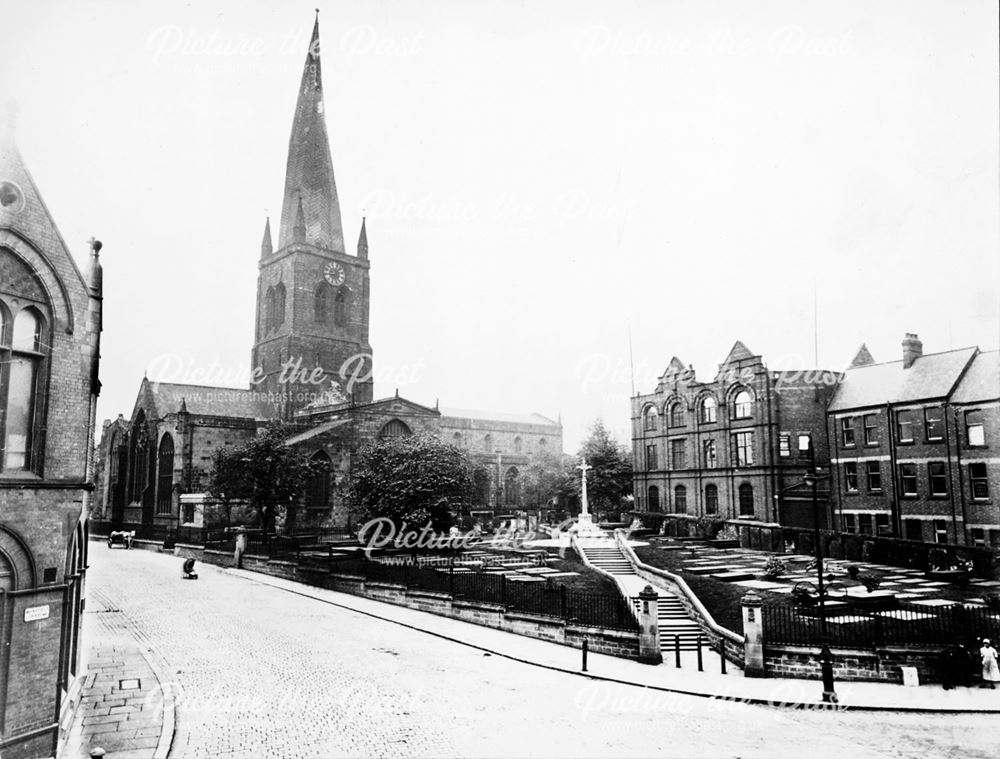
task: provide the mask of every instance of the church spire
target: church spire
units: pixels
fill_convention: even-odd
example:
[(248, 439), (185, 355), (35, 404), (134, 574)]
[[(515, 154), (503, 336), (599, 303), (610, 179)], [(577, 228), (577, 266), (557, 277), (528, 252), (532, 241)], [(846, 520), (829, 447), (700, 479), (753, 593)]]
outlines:
[(340, 252), (345, 250), (339, 204), (324, 116), (322, 88), (318, 13), (304, 66), (290, 138), (286, 170), (286, 177), (278, 243), (280, 249), (294, 241), (298, 205), (301, 200), (304, 213), (305, 243)]
[(267, 216), (261, 247), (261, 257), (263, 258), (270, 255), (273, 250), (270, 222), (269, 216)]
[(362, 223), (357, 246), (357, 257), (366, 260), (368, 259), (368, 245), (366, 227), (366, 218), (363, 217)]

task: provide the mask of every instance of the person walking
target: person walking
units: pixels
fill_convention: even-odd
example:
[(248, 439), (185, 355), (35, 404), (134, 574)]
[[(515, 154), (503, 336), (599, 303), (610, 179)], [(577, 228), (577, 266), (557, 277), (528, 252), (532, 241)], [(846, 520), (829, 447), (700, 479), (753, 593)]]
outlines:
[(996, 682), (1000, 681), (1000, 668), (998, 668), (998, 652), (991, 644), (989, 638), (984, 638), (980, 649), (980, 653), (982, 661), (982, 681), (987, 684), (990, 689), (994, 689)]

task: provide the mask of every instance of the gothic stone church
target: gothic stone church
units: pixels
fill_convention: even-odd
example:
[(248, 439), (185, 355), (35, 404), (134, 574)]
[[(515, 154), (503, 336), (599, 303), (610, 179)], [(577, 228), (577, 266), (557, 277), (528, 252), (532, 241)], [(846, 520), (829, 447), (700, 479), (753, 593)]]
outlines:
[(174, 526), (199, 523), (203, 516), (194, 504), (207, 487), (215, 449), (244, 441), (272, 419), (292, 422), (299, 431), (287, 442), (323, 464), (325, 472), (309, 484), (301, 503), (288, 509), (289, 526), (347, 529), (352, 526), (343, 501), (354, 455), (366, 444), (381, 437), (430, 431), (470, 452), (490, 473), (477, 487), (479, 506), (486, 514), (518, 507), (522, 500), (520, 477), (533, 457), (545, 451), (562, 452), (562, 425), (538, 414), (507, 415), (429, 407), (400, 397), (373, 400), (372, 350), (369, 344), (370, 266), (366, 227), (363, 219), (355, 253), (347, 253), (324, 115), (317, 19), (303, 71), (291, 133), (277, 246), (267, 221), (260, 252), (251, 387), (244, 389), (162, 383), (143, 378), (131, 416), (105, 423), (98, 454), (97, 510), (115, 523)]

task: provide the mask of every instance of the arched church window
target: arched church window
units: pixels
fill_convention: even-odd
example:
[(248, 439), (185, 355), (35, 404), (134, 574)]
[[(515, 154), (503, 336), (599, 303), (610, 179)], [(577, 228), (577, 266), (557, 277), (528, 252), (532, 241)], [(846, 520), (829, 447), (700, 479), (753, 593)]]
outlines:
[(382, 428), (379, 434), (380, 439), (408, 436), (412, 434), (410, 429), (405, 423), (398, 419), (393, 419), (385, 424)]
[(522, 440), (518, 435), (513, 442), (514, 452), (518, 454), (522, 453)]
[(172, 514), (172, 501), (174, 458), (174, 443), (171, 435), (167, 432), (160, 441), (157, 458), (157, 485), (156, 514)]
[(43, 338), (44, 331), (44, 321), (40, 312), (31, 306), (23, 308), (15, 315), (11, 326), (6, 306), (0, 309), (0, 319), (2, 323), (2, 377), (5, 393), (3, 400), (4, 424), (4, 453), (3, 470), (8, 471), (30, 470), (35, 468), (32, 453), (34, 443), (36, 422), (36, 409), (39, 392), (40, 367), (47, 352), (46, 342)]
[(314, 321), (319, 324), (326, 324), (329, 317), (331, 306), (331, 286), (323, 280), (317, 287), (314, 297)]
[(460, 432), (455, 432), (452, 437), (452, 443), (457, 447), (461, 447), (463, 442), (462, 436)]
[(348, 298), (346, 288), (339, 288), (334, 299), (334, 324), (341, 327), (347, 325), (347, 304)]
[(483, 440), (484, 450), (487, 453), (493, 453), (493, 445), (492, 438), (490, 434), (486, 434)]
[(659, 488), (654, 485), (650, 485), (647, 490), (648, 506), (648, 510), (652, 512), (660, 512), (660, 501)]
[(285, 319), (286, 297), (286, 289), (282, 282), (275, 287), (274, 306), (274, 324), (275, 328), (279, 327), (283, 324)]
[(316, 452), (311, 458), (314, 469), (306, 488), (306, 507), (312, 509), (328, 509), (330, 504), (330, 481), (332, 465), (329, 456), (322, 450)]
[(265, 333), (269, 332), (275, 328), (275, 294), (273, 286), (269, 287), (265, 295), (264, 310), (264, 329)]
[(504, 486), (505, 504), (511, 506), (516, 506), (520, 501), (520, 492), (519, 473), (516, 467), (511, 467), (505, 475)]
[(739, 502), (739, 510), (740, 516), (753, 516), (755, 511), (754, 506), (754, 494), (752, 485), (748, 483), (744, 483), (739, 486), (738, 494)]
[(130, 481), (129, 500), (133, 503), (141, 502), (148, 483), (149, 467), (148, 442), (148, 431), (144, 411), (140, 410), (133, 425), (132, 431), (130, 435), (129, 456), (129, 469)]

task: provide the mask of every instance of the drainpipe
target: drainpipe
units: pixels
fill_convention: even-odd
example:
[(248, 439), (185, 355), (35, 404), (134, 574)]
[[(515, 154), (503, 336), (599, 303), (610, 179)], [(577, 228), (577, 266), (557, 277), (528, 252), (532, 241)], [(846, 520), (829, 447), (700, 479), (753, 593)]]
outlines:
[(963, 532), (961, 542), (959, 539), (954, 489), (951, 470), (952, 462), (949, 424), (947, 424), (947, 419), (949, 408), (947, 401), (942, 404), (942, 421), (944, 428), (944, 435), (946, 447), (947, 471), (947, 477), (950, 505), (951, 503), (953, 530), (955, 537), (955, 542), (965, 544), (965, 539), (964, 521), (963, 524)]
[[(951, 410), (954, 418), (954, 423), (956, 443), (955, 461), (958, 472), (959, 489), (963, 520), (963, 525), (967, 525), (966, 494), (962, 467), (961, 428), (959, 421), (959, 416), (962, 410), (951, 406)], [(969, 537), (967, 531), (963, 536), (963, 543), (968, 544)], [(949, 474), (951, 467), (950, 456), (949, 458)]]
[(901, 517), (899, 504), (898, 469), (896, 453), (895, 436), (895, 421), (890, 403), (886, 403), (887, 430), (889, 447), (892, 494), (890, 501), (890, 511), (893, 529), (898, 536), (903, 537), (901, 526)]
[[(841, 490), (840, 464), (835, 462), (839, 460), (839, 440), (837, 418), (833, 416), (831, 425), (825, 425), (828, 442), (828, 449), (833, 453), (830, 457), (830, 469), (833, 483), (835, 483), (838, 509), (834, 511), (831, 503), (832, 516), (835, 521), (830, 527), (835, 531), (840, 532), (843, 525), (843, 506), (844, 496)], [(829, 434), (832, 425), (833, 434)], [(834, 492), (831, 484), (831, 494)], [(860, 486), (860, 473), (858, 475)], [(854, 446), (857, 447), (857, 439)], [(832, 439), (832, 447), (830, 442)]]
[(777, 508), (777, 499), (772, 496), (777, 496), (775, 453), (775, 434), (774, 407), (777, 402), (771, 382), (771, 372), (765, 368), (766, 384), (768, 438), (767, 452), (769, 477), (765, 479), (765, 483), (770, 482), (770, 493), (765, 492), (765, 507), (770, 502), (772, 509), (772, 522), (779, 523)]

